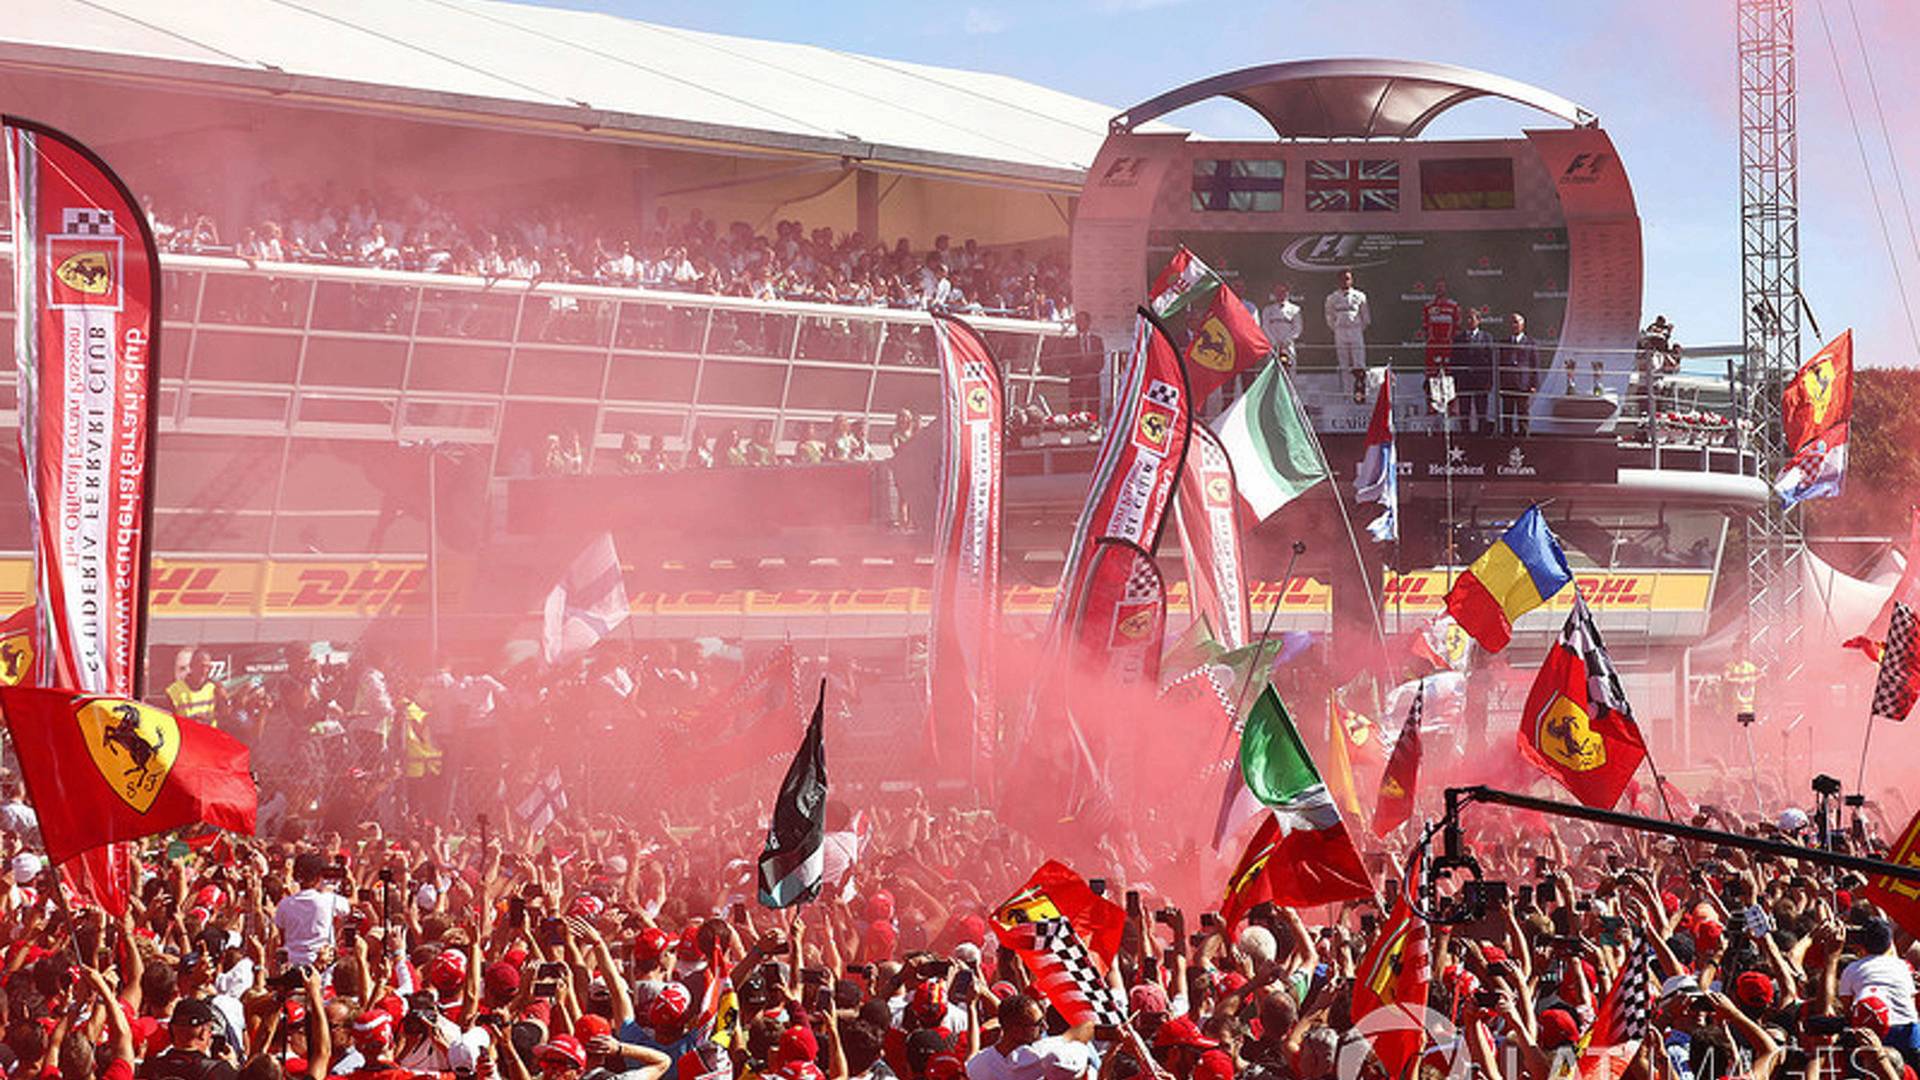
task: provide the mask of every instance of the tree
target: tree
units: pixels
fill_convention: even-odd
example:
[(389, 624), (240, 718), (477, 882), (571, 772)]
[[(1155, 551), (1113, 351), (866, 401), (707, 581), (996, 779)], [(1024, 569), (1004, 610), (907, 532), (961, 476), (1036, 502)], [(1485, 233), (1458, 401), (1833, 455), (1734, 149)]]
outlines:
[(1849, 434), (1848, 472), (1842, 497), (1806, 503), (1805, 525), (1809, 535), (1885, 535), (1901, 538), (1906, 534), (1910, 507), (1920, 503), (1920, 428), (1920, 370), (1905, 368), (1855, 369), (1852, 427)]

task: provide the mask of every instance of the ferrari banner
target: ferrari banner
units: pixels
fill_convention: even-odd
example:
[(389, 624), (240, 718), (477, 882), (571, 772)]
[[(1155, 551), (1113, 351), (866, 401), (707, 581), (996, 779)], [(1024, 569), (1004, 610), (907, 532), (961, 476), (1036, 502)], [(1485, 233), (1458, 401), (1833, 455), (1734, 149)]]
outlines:
[(1193, 442), (1179, 481), (1177, 522), (1193, 611), (1215, 629), (1219, 643), (1229, 650), (1251, 644), (1250, 623), (1242, 541), (1236, 510), (1235, 485), (1231, 463), (1217, 436), (1203, 424), (1193, 427)]
[(1165, 586), (1154, 559), (1139, 547), (1119, 540), (1100, 540), (1089, 559), (1083, 587), (1070, 615), (1069, 681), (1076, 685), (1089, 681), (1102, 687), (1157, 687), (1166, 613)]
[(145, 215), (115, 175), (87, 149), (51, 129), (10, 117), (4, 120), (15, 248), (20, 439), (35, 546), (39, 682), (92, 693), (137, 694), (145, 604), (158, 319), (158, 258)]
[(985, 782), (983, 771), (992, 760), (995, 740), (994, 642), (1000, 628), (1000, 564), (1004, 390), (999, 364), (982, 337), (969, 324), (947, 316), (935, 316), (934, 326), (941, 372), (944, 431), (929, 639), (929, 741), (936, 755), (951, 768), (971, 766), (976, 783)]

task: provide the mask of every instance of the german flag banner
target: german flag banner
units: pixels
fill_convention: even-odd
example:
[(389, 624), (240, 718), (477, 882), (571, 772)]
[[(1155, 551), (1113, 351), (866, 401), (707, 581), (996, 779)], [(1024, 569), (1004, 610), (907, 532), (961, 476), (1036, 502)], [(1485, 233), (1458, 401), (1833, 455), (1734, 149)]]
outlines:
[(39, 683), (101, 694), (137, 695), (145, 606), (158, 332), (158, 257), (145, 215), (117, 177), (91, 151), (52, 129), (10, 116), (4, 119), (11, 197), (20, 352), (18, 359), (20, 438), (37, 567)]
[(942, 418), (941, 476), (930, 625), (929, 736), (935, 755), (953, 770), (969, 769), (977, 785), (986, 787), (996, 739), (994, 704), (995, 641), (1000, 630), (1001, 596), (999, 584), (1002, 508), (1004, 389), (1000, 364), (981, 335), (960, 319), (936, 314), (934, 328), (941, 370)]
[(59, 864), (88, 851), (200, 822), (251, 835), (255, 825), (257, 794), (245, 745), (214, 728), (132, 700), (36, 688), (0, 687), (0, 701), (50, 860)]

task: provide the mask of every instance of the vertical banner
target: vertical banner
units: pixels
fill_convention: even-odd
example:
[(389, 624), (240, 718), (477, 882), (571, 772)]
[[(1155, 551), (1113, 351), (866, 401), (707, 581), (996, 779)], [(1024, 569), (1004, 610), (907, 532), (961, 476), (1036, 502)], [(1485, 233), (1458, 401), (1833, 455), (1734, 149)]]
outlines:
[(990, 787), (989, 769), (996, 740), (994, 669), (994, 642), (1000, 628), (999, 570), (1001, 537), (1004, 388), (999, 363), (979, 333), (960, 319), (937, 314), (933, 320), (941, 374), (943, 433), (940, 488), (929, 638), (928, 737), (936, 758), (951, 767), (968, 766), (975, 787)]
[(1096, 544), (1084, 578), (1085, 585), (1070, 617), (1071, 637), (1069, 682), (1076, 687), (1073, 697), (1075, 707), (1105, 690), (1120, 693), (1143, 686), (1157, 690), (1166, 616), (1166, 599), (1163, 579), (1153, 557), (1136, 545), (1121, 540), (1103, 539)]
[(1246, 585), (1242, 538), (1237, 517), (1236, 485), (1230, 460), (1217, 435), (1202, 424), (1192, 428), (1192, 445), (1179, 480), (1177, 524), (1195, 617), (1205, 617), (1218, 635), (1219, 643), (1231, 651), (1251, 643), (1249, 602)]
[[(15, 246), (19, 436), (34, 543), (36, 614), (31, 651), (37, 667), (29, 683), (125, 697), (140, 695), (149, 556), (160, 284), (157, 250), (144, 214), (119, 178), (92, 152), (61, 133), (23, 119), (3, 119)], [(75, 884), (111, 910), (125, 904), (124, 854), (111, 845), (86, 852), (69, 871)]]

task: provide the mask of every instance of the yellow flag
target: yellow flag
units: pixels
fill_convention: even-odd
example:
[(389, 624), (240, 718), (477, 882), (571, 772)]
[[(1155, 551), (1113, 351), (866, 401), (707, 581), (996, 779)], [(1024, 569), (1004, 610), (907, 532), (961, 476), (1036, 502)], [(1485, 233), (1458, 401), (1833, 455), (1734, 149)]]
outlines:
[(1337, 692), (1329, 693), (1328, 767), (1326, 771), (1325, 782), (1343, 817), (1358, 824), (1362, 821), (1362, 808), (1358, 797), (1351, 764), (1351, 737), (1349, 712), (1341, 705)]

